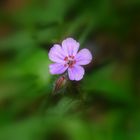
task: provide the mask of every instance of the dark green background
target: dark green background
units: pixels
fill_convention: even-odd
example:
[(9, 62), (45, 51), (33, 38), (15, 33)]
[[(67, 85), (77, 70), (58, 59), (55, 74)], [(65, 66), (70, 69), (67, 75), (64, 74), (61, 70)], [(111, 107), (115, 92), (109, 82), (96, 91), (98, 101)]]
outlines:
[[(50, 0), (4, 0), (0, 2), (0, 140), (89, 140), (140, 140), (140, 95), (139, 58), (140, 12), (139, 8), (140, 4), (140, 0)], [(87, 48), (93, 53), (93, 61), (89, 65), (85, 67), (86, 71), (84, 78), (79, 82), (74, 82), (68, 81), (62, 88), (59, 93), (54, 96), (52, 94), (55, 82), (58, 77), (50, 74), (48, 68), (50, 62), (48, 56), (48, 52), (54, 43), (59, 43), (67, 37), (72, 37), (79, 41), (82, 48)]]

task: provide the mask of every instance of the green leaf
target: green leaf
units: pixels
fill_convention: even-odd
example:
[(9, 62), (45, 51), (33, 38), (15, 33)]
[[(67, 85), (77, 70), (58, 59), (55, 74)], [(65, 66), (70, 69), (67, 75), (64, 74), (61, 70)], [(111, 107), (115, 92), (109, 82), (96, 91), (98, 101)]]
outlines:
[(25, 8), (13, 15), (12, 14), (12, 19), (17, 23), (25, 26), (33, 28), (37, 24), (47, 25), (53, 23), (58, 23), (56, 24), (62, 23), (64, 19), (66, 14), (69, 10), (76, 2), (77, 1), (72, 0), (68, 0), (66, 4), (65, 0), (48, 0), (48, 1), (40, 3), (35, 3), (30, 6), (29, 6)]
[[(130, 85), (130, 77), (129, 70), (126, 68), (125, 68), (121, 71), (122, 68), (119, 68), (119, 64), (118, 66), (115, 62), (114, 64), (110, 64), (106, 66), (105, 66), (97, 71), (96, 71), (91, 74), (87, 75), (83, 83), (83, 87), (86, 91), (94, 94), (95, 92), (102, 95), (102, 96), (106, 96), (108, 98), (115, 100), (125, 101), (129, 101), (134, 98), (132, 98), (132, 88)], [(123, 74), (120, 73), (123, 72)]]
[(2, 40), (0, 40), (0, 44), (2, 47), (0, 49), (5, 49), (3, 50), (10, 49), (14, 49), (19, 51), (22, 52), (21, 50), (25, 51), (26, 50), (30, 50), (32, 48), (37, 46), (35, 40), (33, 38), (31, 33), (27, 30), (24, 31), (23, 29), (22, 31), (16, 32), (13, 34), (12, 34), (6, 38)]
[(33, 117), (31, 118), (30, 118), (26, 120), (20, 122), (14, 123), (12, 123), (6, 126), (1, 127), (0, 130), (0, 139), (3, 140), (39, 140), (39, 135), (42, 131), (44, 127), (43, 123), (42, 122), (42, 118), (40, 117)]
[(3, 71), (1, 69), (1, 74), (0, 76), (3, 82), (1, 86), (0, 85), (1, 90), (0, 99), (3, 99), (8, 97), (12, 97), (13, 95), (25, 93), (31, 96), (32, 95), (36, 95), (40, 96), (41, 94), (37, 93), (41, 90), (44, 90), (46, 87), (49, 92), (50, 88), (50, 84), (49, 84), (51, 76), (49, 72), (49, 64), (50, 62), (47, 55), (47, 52), (44, 51), (40, 49), (38, 49), (28, 55), (25, 53), (24, 57), (20, 58), (17, 62), (10, 63), (12, 64), (7, 64), (7, 65)]

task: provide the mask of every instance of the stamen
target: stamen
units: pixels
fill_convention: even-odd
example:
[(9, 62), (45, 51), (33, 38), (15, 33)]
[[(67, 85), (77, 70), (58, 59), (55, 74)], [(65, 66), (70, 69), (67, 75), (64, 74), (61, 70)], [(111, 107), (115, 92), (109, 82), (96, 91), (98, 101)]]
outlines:
[(76, 60), (74, 60), (74, 56), (69, 55), (69, 56), (64, 58), (64, 61), (66, 61), (66, 64), (64, 64), (64, 67), (68, 67), (67, 66), (71, 68), (73, 67), (76, 62)]
[(64, 67), (67, 67), (67, 64), (64, 64)]
[(74, 56), (69, 55), (69, 59), (70, 58), (74, 59)]
[(71, 56), (72, 59), (74, 59), (74, 56)]
[(76, 61), (76, 60), (74, 60), (73, 62), (75, 65)]
[(68, 64), (71, 69), (73, 66), (76, 62), (75, 59), (74, 61), (69, 61)]
[(68, 61), (68, 57), (66, 57), (65, 56), (64, 61)]

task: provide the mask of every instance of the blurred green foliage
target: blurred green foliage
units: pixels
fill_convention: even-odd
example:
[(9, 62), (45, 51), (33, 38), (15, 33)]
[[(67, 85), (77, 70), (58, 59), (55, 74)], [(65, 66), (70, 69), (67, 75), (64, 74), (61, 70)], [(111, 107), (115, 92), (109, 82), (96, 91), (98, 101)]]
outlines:
[[(139, 12), (140, 0), (125, 0), (121, 1), (115, 0), (90, 0), (88, 1), (80, 0), (7, 0), (0, 2), (0, 140), (68, 140), (140, 140), (140, 106), (139, 101), (140, 97), (139, 92), (139, 85), (140, 81), (139, 72), (139, 35), (140, 31), (139, 24)], [(53, 86), (57, 76), (50, 75), (48, 68), (50, 62), (48, 56), (48, 51), (54, 43), (59, 43), (65, 38), (71, 36), (79, 41), (82, 47), (87, 47), (93, 54), (93, 61), (90, 65), (86, 67), (86, 73), (84, 79), (79, 82), (69, 82), (67, 86), (62, 93), (52, 96)]]

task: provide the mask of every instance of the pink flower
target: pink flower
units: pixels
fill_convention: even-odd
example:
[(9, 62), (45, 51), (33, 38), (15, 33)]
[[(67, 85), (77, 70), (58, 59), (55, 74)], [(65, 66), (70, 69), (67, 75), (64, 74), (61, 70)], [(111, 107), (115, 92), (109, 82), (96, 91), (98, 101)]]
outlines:
[(54, 63), (49, 66), (50, 72), (52, 74), (61, 74), (68, 70), (68, 75), (70, 80), (74, 80), (78, 81), (82, 79), (85, 72), (84, 67), (83, 69), (82, 65), (86, 65), (90, 63), (92, 59), (92, 55), (88, 49), (81, 49), (78, 53), (78, 51), (80, 44), (75, 40), (71, 38), (68, 38), (64, 40), (63, 39), (62, 46), (56, 44), (51, 48), (49, 52), (49, 56), (50, 60), (54, 62)]

